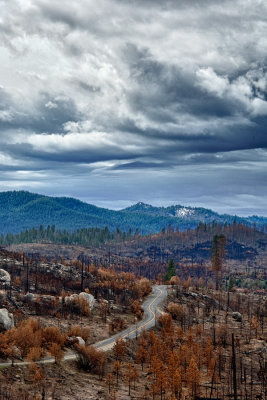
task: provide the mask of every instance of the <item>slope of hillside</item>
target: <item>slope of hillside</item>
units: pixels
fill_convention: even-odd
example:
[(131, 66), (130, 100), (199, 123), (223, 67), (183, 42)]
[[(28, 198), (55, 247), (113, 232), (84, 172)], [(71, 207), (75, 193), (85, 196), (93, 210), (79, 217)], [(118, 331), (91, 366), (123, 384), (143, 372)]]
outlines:
[(118, 227), (122, 231), (134, 230), (138, 229), (141, 234), (145, 234), (158, 232), (164, 227), (171, 225), (175, 228), (177, 227), (181, 230), (197, 226), (200, 222), (209, 223), (213, 221), (224, 223), (231, 223), (235, 218), (237, 222), (242, 222), (246, 224), (252, 224), (255, 222), (260, 226), (267, 223), (267, 218), (257, 217), (241, 218), (228, 215), (220, 215), (208, 209), (187, 207), (179, 205), (168, 207), (154, 207), (150, 205), (142, 203), (138, 203), (131, 207), (118, 211), (110, 210), (85, 203), (77, 199), (62, 197), (52, 197), (31, 193), (24, 191), (0, 192), (0, 233), (16, 233), (32, 227), (39, 227), (41, 223), (45, 226), (50, 225), (55, 225), (57, 229), (65, 229), (70, 231), (87, 227), (95, 227), (104, 228), (106, 225), (110, 230), (114, 230)]
[(61, 198), (45, 196), (22, 191), (14, 192), (0, 192), (0, 233), (16, 233), (32, 227), (39, 227), (41, 223), (45, 226), (50, 225), (55, 225), (59, 229), (73, 230), (88, 227), (98, 227), (103, 228), (107, 225), (110, 230), (115, 230), (118, 226), (121, 230), (138, 229), (142, 233), (156, 232), (161, 230), (165, 225), (175, 222), (170, 218), (145, 215), (137, 215), (121, 211), (115, 211), (97, 207), (72, 198)]
[(226, 223), (230, 224), (236, 221), (236, 223), (243, 223), (249, 225), (257, 224), (259, 228), (260, 227), (267, 224), (267, 217), (262, 217), (253, 215), (249, 217), (240, 217), (235, 215), (223, 214), (219, 214), (210, 209), (199, 207), (194, 207), (179, 205), (174, 205), (167, 207), (156, 207), (140, 202), (123, 210), (122, 211), (133, 214), (138, 214), (154, 216), (159, 216), (174, 219), (180, 228), (185, 225), (191, 224), (191, 227), (194, 227), (200, 223), (211, 223), (214, 221), (218, 223)]

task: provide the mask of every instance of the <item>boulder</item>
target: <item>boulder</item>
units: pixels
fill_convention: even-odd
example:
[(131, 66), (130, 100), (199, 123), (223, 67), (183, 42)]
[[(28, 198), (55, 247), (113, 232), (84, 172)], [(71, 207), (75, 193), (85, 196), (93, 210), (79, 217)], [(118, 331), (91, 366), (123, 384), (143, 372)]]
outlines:
[(36, 295), (32, 293), (28, 292), (24, 297), (25, 300), (29, 302), (32, 302), (36, 300)]
[(13, 314), (9, 313), (7, 309), (3, 308), (1, 309), (0, 310), (0, 330), (8, 330), (13, 328), (14, 326), (14, 319)]
[(88, 304), (91, 311), (93, 309), (95, 302), (95, 298), (90, 294), (85, 292), (81, 292), (79, 295), (75, 294), (69, 295), (71, 296), (66, 296), (64, 300), (65, 300), (66, 304), (75, 300), (75, 299), (82, 298), (87, 301)]
[(78, 341), (79, 345), (85, 345), (85, 343), (84, 339), (80, 337), (76, 337), (76, 338)]
[(0, 281), (4, 283), (10, 284), (11, 278), (10, 279), (10, 274), (6, 271), (4, 269), (0, 269)]
[(84, 298), (88, 303), (91, 311), (93, 308), (95, 303), (95, 299), (92, 294), (87, 293), (85, 292), (81, 292), (79, 295), (80, 298)]
[(82, 346), (85, 345), (85, 341), (80, 337), (67, 337), (68, 340), (72, 343), (77, 343)]
[[(77, 294), (73, 294), (69, 296), (65, 296), (64, 299), (65, 303), (67, 304), (75, 300), (76, 299), (78, 299), (78, 295)], [(60, 302), (62, 302), (62, 298), (60, 298)]]
[(233, 312), (232, 314), (232, 318), (237, 321), (240, 322), (242, 322), (242, 315), (238, 312)]

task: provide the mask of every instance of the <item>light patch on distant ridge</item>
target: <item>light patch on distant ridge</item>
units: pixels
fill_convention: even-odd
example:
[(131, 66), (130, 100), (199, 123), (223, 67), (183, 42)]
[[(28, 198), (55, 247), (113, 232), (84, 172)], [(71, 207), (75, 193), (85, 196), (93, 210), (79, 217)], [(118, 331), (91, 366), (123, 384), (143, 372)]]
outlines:
[(193, 215), (196, 212), (192, 209), (188, 208), (183, 207), (185, 208), (180, 208), (175, 211), (175, 213), (176, 217), (181, 218), (185, 218)]

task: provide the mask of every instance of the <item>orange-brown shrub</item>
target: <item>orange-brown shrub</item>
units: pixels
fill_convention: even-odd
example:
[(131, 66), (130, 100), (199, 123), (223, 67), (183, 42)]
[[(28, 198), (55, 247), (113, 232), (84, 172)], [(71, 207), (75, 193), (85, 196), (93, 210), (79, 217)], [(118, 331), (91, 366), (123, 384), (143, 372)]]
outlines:
[(82, 337), (82, 339), (86, 342), (88, 339), (90, 335), (90, 328), (88, 327), (83, 327), (83, 328), (78, 325), (74, 326), (71, 326), (69, 330), (67, 332), (67, 336), (72, 337)]
[(144, 312), (143, 308), (142, 308), (139, 300), (137, 298), (131, 305), (131, 310), (135, 315), (136, 317), (140, 319), (142, 316)]
[(30, 319), (22, 321), (17, 328), (14, 328), (6, 333), (8, 340), (9, 345), (14, 345), (19, 348), (23, 357), (27, 355), (32, 348), (36, 348), (41, 347), (42, 343), (42, 330), (39, 321), (35, 319), (31, 318)]
[(89, 347), (77, 344), (75, 344), (75, 348), (78, 356), (78, 363), (79, 367), (85, 370), (93, 372), (97, 372), (99, 375), (103, 375), (104, 371), (104, 367), (106, 362), (106, 357), (104, 352), (96, 349), (92, 346)]
[(34, 347), (30, 349), (27, 355), (27, 360), (33, 362), (40, 360), (44, 353), (43, 349), (40, 347)]
[(43, 340), (43, 342), (46, 347), (48, 347), (52, 345), (54, 343), (58, 344), (61, 348), (63, 347), (66, 339), (66, 336), (60, 332), (60, 330), (56, 327), (46, 327), (43, 331), (43, 336), (42, 334)]
[(173, 302), (170, 302), (168, 305), (167, 309), (170, 314), (171, 314), (173, 319), (177, 319), (177, 321), (183, 312), (183, 308), (182, 306), (177, 304)]

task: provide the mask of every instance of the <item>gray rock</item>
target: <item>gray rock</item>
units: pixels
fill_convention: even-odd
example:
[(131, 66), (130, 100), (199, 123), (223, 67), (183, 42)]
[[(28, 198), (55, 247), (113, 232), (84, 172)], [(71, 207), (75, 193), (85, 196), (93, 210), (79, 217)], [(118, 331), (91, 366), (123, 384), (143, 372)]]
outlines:
[(43, 296), (39, 296), (40, 300), (44, 303), (50, 304), (56, 301), (57, 298), (55, 296), (47, 295), (41, 295)]
[(79, 345), (85, 345), (85, 343), (84, 339), (80, 337), (76, 337), (76, 338), (78, 341)]
[(11, 280), (10, 274), (6, 271), (4, 269), (0, 269), (0, 281), (6, 283), (8, 283), (9, 284)]
[(67, 338), (70, 342), (77, 343), (78, 340), (78, 344), (82, 346), (85, 345), (85, 341), (80, 337), (67, 337)]
[(81, 292), (79, 295), (80, 298), (84, 298), (88, 303), (91, 311), (93, 308), (95, 303), (95, 299), (92, 294), (87, 293), (85, 292)]
[(0, 330), (8, 330), (13, 328), (14, 326), (14, 318), (12, 313), (9, 313), (7, 309), (3, 308), (1, 309), (0, 310)]
[(79, 295), (75, 294), (70, 295), (65, 297), (65, 303), (67, 304), (75, 300), (75, 299), (82, 298), (87, 301), (87, 302), (89, 306), (91, 311), (93, 308), (95, 303), (95, 299), (92, 295), (85, 292), (81, 292)]
[(242, 321), (242, 315), (238, 312), (233, 312), (232, 314), (232, 318), (237, 321), (240, 322)]
[(36, 295), (32, 293), (30, 293), (28, 292), (24, 297), (25, 300), (30, 301), (34, 301), (36, 299)]
[(77, 294), (73, 294), (69, 296), (66, 296), (64, 299), (64, 300), (66, 304), (73, 302), (75, 299), (78, 299), (78, 295)]

